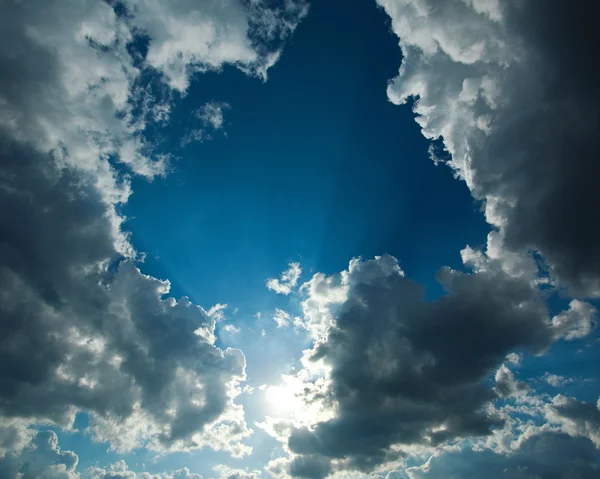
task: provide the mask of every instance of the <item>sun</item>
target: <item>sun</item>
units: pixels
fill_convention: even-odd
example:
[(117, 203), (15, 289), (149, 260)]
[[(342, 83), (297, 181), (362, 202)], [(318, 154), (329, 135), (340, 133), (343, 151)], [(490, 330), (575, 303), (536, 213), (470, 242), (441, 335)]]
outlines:
[(265, 404), (268, 410), (268, 414), (272, 416), (283, 417), (288, 417), (294, 415), (295, 412), (299, 412), (303, 407), (303, 402), (299, 395), (299, 393), (293, 385), (288, 383), (282, 383), (284, 384), (267, 386), (265, 390)]

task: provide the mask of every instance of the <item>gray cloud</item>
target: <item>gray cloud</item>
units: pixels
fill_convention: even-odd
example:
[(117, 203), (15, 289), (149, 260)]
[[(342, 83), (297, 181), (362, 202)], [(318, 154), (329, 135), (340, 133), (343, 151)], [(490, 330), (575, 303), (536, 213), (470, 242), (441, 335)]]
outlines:
[(595, 21), (599, 12), (597, 2), (552, 0), (547, 2), (495, 1), (377, 0), (392, 19), (393, 29), (399, 37), (404, 59), (398, 76), (388, 87), (389, 99), (398, 104), (413, 98), (418, 121), (426, 138), (442, 138), (452, 157), (450, 164), (469, 187), (474, 197), (485, 202), (487, 220), (499, 230), (508, 251), (539, 250), (549, 264), (552, 275), (578, 295), (600, 296), (600, 248), (598, 242), (600, 211), (596, 206), (600, 201), (597, 185), (600, 114), (593, 106), (599, 103), (600, 68), (589, 56), (600, 47)]
[[(250, 450), (239, 441), (249, 434), (241, 407), (233, 403), (237, 383), (244, 378), (245, 359), (241, 351), (215, 347), (215, 319), (187, 299), (168, 298), (169, 283), (144, 275), (134, 263), (137, 255), (123, 229), (119, 209), (131, 192), (129, 174), (150, 178), (167, 173), (168, 158), (154, 153), (144, 136), (149, 123), (165, 123), (173, 96), (165, 85), (167, 102), (153, 95), (146, 78), (162, 80), (183, 94), (191, 75), (205, 69), (217, 70), (227, 62), (261, 77), (276, 59), (281, 42), (305, 13), (304, 2), (286, 2), (280, 9), (230, 0), (226, 9), (219, 3), (171, 2), (167, 12), (158, 3), (139, 0), (120, 2), (128, 14), (118, 15), (108, 3), (91, 0), (41, 2), (9, 0), (0, 7), (0, 40), (5, 47), (0, 53), (0, 298), (0, 450), (7, 454), (22, 449), (28, 440), (27, 425), (43, 421), (70, 428), (78, 411), (89, 411), (91, 436), (118, 449), (129, 449), (142, 444), (155, 449), (186, 449), (208, 445), (241, 456)], [(129, 48), (138, 34), (149, 36), (147, 56)], [(202, 21), (211, 28), (197, 28)]]
[(266, 280), (266, 285), (268, 289), (273, 291), (278, 294), (289, 295), (297, 285), (299, 279), (302, 274), (302, 270), (299, 263), (289, 263), (288, 269), (281, 273), (280, 278), (270, 278)]
[(589, 438), (600, 450), (600, 401), (596, 404), (580, 401), (574, 398), (559, 395), (552, 399), (552, 404), (546, 408), (546, 415), (550, 421), (561, 424), (564, 431), (572, 435), (579, 435)]
[(306, 478), (310, 479), (327, 477), (331, 471), (331, 464), (324, 456), (315, 455), (313, 456), (297, 456), (289, 463), (289, 472), (292, 476)]
[(567, 478), (590, 479), (598, 477), (599, 471), (596, 465), (596, 451), (591, 441), (585, 438), (576, 438), (560, 433), (546, 432), (529, 438), (515, 451), (506, 455), (487, 450), (477, 451), (469, 449), (454, 453), (443, 453), (430, 459), (425, 466), (407, 469), (405, 477), (412, 479), (445, 479), (449, 478), (476, 479), (483, 477), (491, 479), (504, 479), (508, 477), (512, 479), (560, 479)]
[[(309, 357), (310, 361), (322, 361), (330, 367), (328, 396), (336, 405), (334, 418), (315, 424), (313, 429), (295, 428), (289, 438), (288, 445), (292, 453), (345, 461), (347, 468), (368, 471), (380, 464), (399, 457), (393, 445), (436, 445), (452, 439), (490, 434), (491, 428), (501, 426), (503, 422), (489, 407), (497, 394), (482, 383), (514, 348), (540, 352), (550, 344), (554, 337), (547, 311), (534, 286), (526, 279), (510, 277), (500, 270), (468, 274), (442, 268), (437, 276), (448, 293), (436, 301), (425, 301), (423, 288), (403, 276), (394, 258), (386, 256), (369, 261), (353, 261), (344, 276), (348, 289), (345, 301), (337, 307), (334, 326), (330, 328), (326, 340), (317, 343)], [(519, 390), (513, 377), (511, 388), (499, 378), (504, 387), (497, 390), (502, 394)]]
[(49, 430), (35, 433), (21, 451), (14, 451), (0, 458), (0, 478), (5, 479), (202, 479), (201, 475), (192, 472), (186, 467), (177, 470), (154, 475), (146, 472), (136, 472), (130, 469), (125, 461), (121, 460), (104, 467), (93, 466), (82, 471), (78, 466), (79, 458), (75, 452), (61, 450), (56, 432)]
[[(154, 437), (164, 446), (192, 447), (203, 442), (192, 437), (222, 415), (232, 424), (231, 437), (242, 437), (246, 432), (242, 417), (231, 402), (235, 382), (244, 377), (245, 360), (241, 352), (233, 350), (222, 351), (213, 345), (215, 320), (187, 299), (164, 298), (169, 289), (168, 283), (142, 274), (130, 260), (121, 260), (114, 246), (113, 230), (99, 193), (86, 177), (71, 170), (57, 170), (34, 150), (3, 140), (0, 197), (3, 207), (0, 216), (0, 227), (3, 231), (0, 276), (2, 287), (0, 328), (3, 340), (0, 350), (0, 412), (7, 417), (46, 419), (68, 427), (77, 410), (93, 412), (92, 429), (100, 439), (113, 440), (109, 426), (135, 419), (138, 424), (132, 432), (134, 445), (137, 435)], [(128, 447), (126, 436), (121, 446)]]
[(18, 454), (9, 454), (0, 459), (0, 477), (8, 479), (76, 479), (80, 476), (75, 472), (78, 462), (78, 456), (70, 451), (61, 451), (56, 434), (52, 431), (37, 432), (37, 434), (26, 448)]

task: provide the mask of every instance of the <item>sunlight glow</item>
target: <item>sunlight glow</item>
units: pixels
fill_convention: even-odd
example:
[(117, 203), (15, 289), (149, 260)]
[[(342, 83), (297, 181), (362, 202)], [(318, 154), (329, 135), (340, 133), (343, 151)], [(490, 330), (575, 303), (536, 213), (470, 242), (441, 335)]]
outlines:
[(286, 383), (276, 386), (268, 386), (265, 391), (266, 406), (268, 410), (269, 415), (277, 417), (286, 417), (294, 415), (295, 412), (299, 412), (303, 407), (303, 402), (293, 384)]

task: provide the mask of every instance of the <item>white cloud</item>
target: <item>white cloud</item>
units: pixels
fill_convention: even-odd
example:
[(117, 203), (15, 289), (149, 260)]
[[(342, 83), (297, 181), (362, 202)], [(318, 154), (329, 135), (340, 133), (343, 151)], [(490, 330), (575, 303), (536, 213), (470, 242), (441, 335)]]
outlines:
[(299, 263), (289, 263), (287, 271), (282, 272), (279, 279), (275, 278), (270, 278), (266, 280), (266, 285), (268, 289), (274, 291), (279, 294), (289, 295), (296, 286), (302, 273), (302, 270)]
[(195, 128), (188, 131), (183, 137), (180, 145), (185, 146), (193, 141), (197, 141), (201, 142), (207, 140), (211, 140), (216, 132), (226, 133), (224, 129), (225, 125), (224, 110), (231, 108), (229, 104), (224, 102), (209, 102), (194, 113), (194, 117), (202, 122), (202, 128)]
[(225, 465), (217, 465), (212, 468), (219, 474), (220, 479), (257, 479), (260, 475), (260, 471), (252, 471), (241, 469), (235, 468)]
[(225, 316), (224, 311), (229, 307), (227, 306), (229, 305), (225, 304), (218, 303), (214, 305), (208, 310), (207, 314), (216, 321), (220, 321), (224, 320)]
[(223, 330), (231, 334), (236, 334), (240, 332), (241, 331), (240, 328), (237, 327), (231, 324), (228, 324), (223, 326)]
[(0, 477), (10, 479), (23, 477), (27, 478), (52, 479), (80, 479), (75, 470), (78, 463), (78, 456), (70, 451), (61, 451), (56, 434), (52, 431), (44, 431), (34, 435), (24, 449), (17, 453), (6, 455), (0, 459)]
[[(397, 105), (411, 102), (424, 137), (442, 141), (451, 157), (448, 163), (469, 188), (473, 196), (484, 203), (486, 219), (496, 230), (488, 239), (488, 256), (500, 259), (504, 269), (514, 275), (534, 271), (527, 252), (539, 250), (548, 265), (552, 276), (577, 295), (600, 296), (600, 248), (596, 239), (600, 233), (599, 198), (595, 179), (598, 175), (598, 111), (589, 106), (600, 101), (597, 85), (600, 80), (600, 71), (589, 60), (588, 52), (600, 47), (592, 19), (598, 14), (595, 3), (578, 2), (576, 8), (558, 0), (543, 2), (460, 0), (376, 0), (390, 17), (404, 56), (398, 75), (388, 86), (388, 98)], [(432, 150), (435, 161), (445, 161), (436, 152), (435, 146)], [(504, 251), (494, 250), (494, 242)]]
[(589, 303), (577, 300), (572, 300), (569, 305), (569, 309), (552, 318), (552, 325), (557, 337), (563, 337), (567, 340), (573, 340), (583, 338), (590, 334), (596, 325), (596, 316), (597, 310)]
[[(143, 274), (134, 263), (137, 254), (122, 228), (124, 220), (117, 212), (131, 193), (130, 175), (152, 178), (168, 172), (168, 156), (155, 152), (145, 138), (147, 124), (162, 125), (168, 120), (173, 99), (184, 93), (193, 73), (231, 63), (249, 73), (263, 76), (289, 33), (305, 12), (302, 2), (286, 2), (286, 7), (271, 11), (262, 2), (247, 4), (234, 1), (201, 3), (179, 0), (165, 5), (155, 0), (124, 0), (125, 15), (117, 14), (107, 2), (85, 0), (53, 2), (8, 0), (0, 8), (0, 42), (11, 47), (0, 51), (0, 150), (0, 228), (3, 232), (0, 267), (0, 362), (4, 365), (0, 379), (0, 450), (6, 455), (24, 448), (31, 435), (25, 427), (40, 422), (71, 428), (78, 410), (90, 413), (89, 433), (94, 440), (107, 441), (112, 449), (128, 450), (142, 444), (159, 451), (213, 447), (239, 457), (251, 450), (241, 442), (249, 433), (242, 408), (233, 401), (245, 376), (245, 358), (239, 350), (217, 348), (214, 336), (215, 322), (222, 315), (223, 304), (207, 312), (188, 300), (169, 297), (170, 283)], [(140, 35), (148, 35), (148, 56), (135, 51)], [(56, 463), (55, 471), (71, 475), (70, 465)], [(214, 111), (203, 119), (215, 127), (218, 119)], [(159, 74), (168, 85), (150, 86)]]
[(512, 353), (508, 354), (506, 358), (507, 361), (515, 366), (520, 366), (523, 356), (522, 354), (516, 353)]
[(277, 308), (273, 316), (273, 319), (276, 323), (278, 328), (282, 328), (290, 326), (291, 318), (290, 314), (285, 311), (278, 308)]
[(249, 73), (266, 78), (266, 70), (271, 66), (278, 50), (266, 48), (268, 42), (285, 39), (293, 30), (298, 22), (306, 13), (306, 7), (303, 1), (287, 2), (286, 8), (278, 10), (269, 9), (263, 1), (247, 3), (237, 0), (222, 0), (218, 2), (196, 2), (192, 0), (173, 0), (167, 5), (157, 0), (126, 0), (126, 4), (133, 16), (131, 23), (148, 34), (151, 40), (146, 61), (164, 75), (170, 87), (181, 92), (185, 92), (194, 73), (209, 70), (217, 70), (227, 64), (234, 65)]
[(557, 375), (546, 372), (541, 378), (548, 384), (556, 388), (563, 386), (570, 383), (574, 382), (574, 379), (565, 377), (560, 375)]
[(79, 457), (74, 451), (62, 451), (58, 443), (58, 437), (52, 430), (48, 431), (35, 432), (31, 439), (23, 450), (0, 458), (0, 477), (8, 479), (18, 478), (53, 479), (202, 479), (201, 475), (190, 472), (188, 468), (184, 468), (171, 472), (167, 472), (155, 475), (146, 472), (138, 473), (132, 471), (123, 459), (105, 467), (94, 466), (81, 471), (78, 467)]
[[(533, 395), (531, 388), (502, 363), (507, 357), (517, 364), (521, 357), (515, 350), (539, 353), (546, 351), (552, 342), (567, 338), (570, 327), (557, 333), (531, 275), (515, 274), (513, 269), (504, 267), (501, 260), (483, 254), (478, 262), (469, 262), (475, 271), (468, 273), (442, 268), (436, 277), (447, 292), (436, 301), (426, 301), (422, 287), (406, 278), (396, 259), (390, 256), (377, 257), (371, 260), (352, 260), (347, 270), (329, 277), (318, 273), (300, 289), (305, 296), (303, 307), (306, 315), (301, 322), (316, 329), (314, 347), (306, 351), (302, 360), (304, 368), (293, 376), (300, 384), (302, 406), (295, 406), (293, 418), (266, 421), (256, 425), (282, 442), (292, 455), (294, 467), (290, 465), (288, 474), (317, 478), (329, 473), (366, 472), (377, 471), (415, 451), (444, 449), (463, 439), (484, 445), (492, 437), (500, 439), (500, 431), (515, 424), (514, 411), (542, 416), (544, 401)], [(274, 397), (283, 396), (291, 391), (288, 381), (275, 390)], [(514, 412), (496, 409), (495, 402), (500, 398), (509, 403)], [(494, 388), (488, 387), (485, 382), (492, 370), (496, 371)], [(318, 405), (318, 413), (310, 415), (308, 411)], [(299, 422), (303, 410), (305, 419)]]
[(529, 392), (529, 387), (523, 382), (516, 379), (513, 372), (503, 364), (502, 364), (495, 374), (496, 385), (495, 389), (498, 394), (503, 397), (513, 397), (525, 395)]

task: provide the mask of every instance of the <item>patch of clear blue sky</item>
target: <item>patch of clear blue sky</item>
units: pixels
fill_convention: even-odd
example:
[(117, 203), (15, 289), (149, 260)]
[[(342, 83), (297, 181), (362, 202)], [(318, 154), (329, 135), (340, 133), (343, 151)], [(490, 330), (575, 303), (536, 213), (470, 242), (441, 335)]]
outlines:
[[(391, 32), (388, 17), (371, 1), (322, 0), (312, 2), (311, 11), (294, 34), (265, 84), (231, 67), (220, 73), (197, 74), (186, 97), (177, 102), (169, 127), (160, 133), (160, 149), (178, 156), (170, 176), (150, 183), (134, 178), (134, 194), (124, 210), (135, 246), (149, 255), (142, 268), (145, 273), (170, 280), (174, 296), (186, 295), (206, 308), (218, 302), (230, 304), (227, 320), (243, 328), (238, 336), (220, 336), (220, 344), (244, 349), (250, 385), (276, 381), (280, 373), (289, 371), (307, 341), (290, 331), (275, 330), (271, 315), (275, 306), (290, 309), (289, 301), (265, 289), (265, 278), (279, 275), (289, 261), (300, 261), (304, 269), (303, 281), (316, 272), (335, 273), (343, 270), (352, 257), (388, 253), (398, 257), (408, 276), (426, 285), (430, 299), (442, 293), (433, 276), (441, 265), (461, 268), (460, 251), (465, 245), (483, 246), (489, 228), (463, 182), (457, 181), (448, 167), (434, 165), (427, 156), (428, 142), (422, 137), (409, 106), (393, 106), (386, 98), (386, 83), (397, 74), (401, 59), (397, 38)], [(124, 457), (133, 469), (155, 472), (187, 466), (209, 478), (217, 476), (210, 468), (220, 462), (236, 467), (262, 468), (277, 449), (276, 442), (254, 427), (256, 432), (249, 442), (255, 453), (241, 462), (210, 450), (167, 456), (152, 463), (153, 454), (143, 451)], [(209, 101), (228, 102), (232, 109), (225, 111), (225, 136), (217, 134), (213, 140), (181, 147), (178, 143), (187, 130), (200, 126), (191, 113)], [(106, 445), (93, 445), (79, 435), (61, 434), (61, 446), (78, 450), (83, 467), (115, 461), (117, 454), (102, 455)], [(564, 361), (556, 372), (568, 375), (590, 362), (593, 347), (574, 357), (572, 344), (557, 352)], [(244, 405), (250, 425), (265, 414), (259, 395), (238, 398)], [(542, 359), (544, 370), (533, 360), (523, 363), (523, 377), (533, 377), (557, 365)], [(258, 310), (264, 314), (259, 322), (253, 316)], [(259, 332), (264, 328), (269, 332), (264, 339)], [(590, 386), (590, 398), (598, 388)]]

